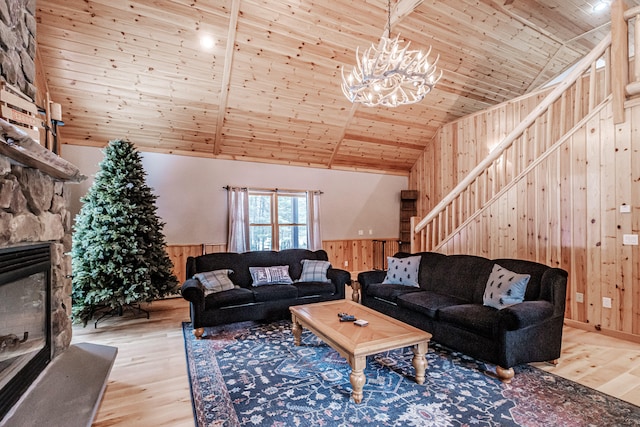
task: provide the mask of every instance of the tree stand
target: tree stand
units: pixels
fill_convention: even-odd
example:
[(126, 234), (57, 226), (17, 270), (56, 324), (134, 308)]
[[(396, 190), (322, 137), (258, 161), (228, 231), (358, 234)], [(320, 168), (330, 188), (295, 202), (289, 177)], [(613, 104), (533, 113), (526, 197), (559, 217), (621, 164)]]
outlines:
[(117, 306), (116, 308), (112, 308), (109, 306), (104, 306), (99, 308), (94, 311), (94, 313), (104, 310), (107, 310), (96, 320), (94, 324), (94, 328), (97, 329), (98, 323), (108, 317), (112, 317), (116, 316), (122, 317), (125, 311), (129, 311), (132, 312), (134, 317), (137, 317), (141, 314), (145, 314), (147, 319), (149, 319), (150, 315), (149, 311), (142, 309), (139, 304), (126, 304)]

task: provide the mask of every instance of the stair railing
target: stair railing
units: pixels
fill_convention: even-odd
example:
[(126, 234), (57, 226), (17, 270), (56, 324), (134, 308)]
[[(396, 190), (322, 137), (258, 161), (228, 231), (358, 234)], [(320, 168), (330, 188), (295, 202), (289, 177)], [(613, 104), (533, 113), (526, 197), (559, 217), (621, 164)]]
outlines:
[[(420, 221), (416, 223), (417, 217), (412, 220), (413, 237), (411, 244), (411, 252), (436, 250), (461, 224), (475, 212), (481, 209), (503, 188), (509, 184), (505, 176), (515, 177), (529, 165), (549, 147), (553, 145), (551, 126), (546, 126), (545, 121), (550, 121), (557, 114), (564, 114), (571, 109), (567, 105), (573, 95), (573, 114), (569, 118), (561, 120), (561, 137), (587, 115), (602, 101), (608, 97), (611, 92), (610, 78), (611, 34), (609, 34), (586, 56), (578, 63), (562, 82), (557, 85), (505, 138)], [(604, 89), (598, 90), (596, 86), (599, 77), (604, 78)], [(604, 61), (604, 69), (601, 70), (596, 66), (601, 57)], [(543, 146), (527, 143), (532, 141), (544, 141)], [(583, 81), (588, 81), (589, 89), (583, 88)], [(582, 95), (588, 93), (588, 100), (583, 99)], [(544, 136), (537, 138), (540, 132), (545, 132)], [(570, 126), (565, 126), (566, 121), (570, 121)], [(516, 160), (507, 165), (509, 159)]]

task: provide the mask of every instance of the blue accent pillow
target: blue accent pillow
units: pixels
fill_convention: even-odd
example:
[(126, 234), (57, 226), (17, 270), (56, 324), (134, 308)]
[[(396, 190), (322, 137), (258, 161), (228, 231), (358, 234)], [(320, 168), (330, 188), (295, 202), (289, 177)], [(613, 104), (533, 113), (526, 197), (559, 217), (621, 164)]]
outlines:
[(486, 285), (483, 297), (483, 305), (499, 309), (523, 302), (527, 285), (530, 279), (530, 274), (519, 274), (511, 271), (496, 264), (495, 263)]
[(232, 289), (236, 287), (229, 277), (229, 274), (232, 274), (234, 270), (226, 269), (210, 271), (195, 274), (193, 277), (199, 281), (205, 287), (205, 296), (210, 294)]
[(295, 282), (322, 282), (326, 283), (330, 281), (327, 276), (327, 272), (331, 265), (329, 261), (315, 260), (303, 259), (301, 262), (303, 267), (302, 272), (300, 278)]
[(388, 269), (383, 284), (399, 284), (414, 287), (419, 287), (418, 280), (418, 273), (421, 259), (421, 255), (403, 258), (387, 257), (388, 265)]
[(255, 287), (264, 285), (281, 284), (292, 284), (293, 282), (289, 275), (289, 268), (288, 264), (283, 266), (259, 267), (248, 267), (253, 280), (252, 285)]

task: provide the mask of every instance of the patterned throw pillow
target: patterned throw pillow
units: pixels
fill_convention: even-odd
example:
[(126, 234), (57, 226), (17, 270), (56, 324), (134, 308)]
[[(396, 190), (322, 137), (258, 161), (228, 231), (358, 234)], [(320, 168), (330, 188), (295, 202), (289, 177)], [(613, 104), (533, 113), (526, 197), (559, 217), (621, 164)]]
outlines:
[(196, 279), (205, 287), (205, 296), (214, 293), (221, 292), (227, 290), (234, 289), (235, 287), (234, 283), (230, 280), (229, 275), (233, 273), (233, 270), (227, 269), (198, 273), (193, 276)]
[(501, 309), (524, 301), (525, 294), (527, 285), (530, 279), (530, 275), (526, 274), (518, 274), (500, 266), (498, 264), (494, 264), (493, 268), (484, 291), (483, 300), (483, 305), (499, 309)]
[(326, 283), (331, 281), (327, 277), (327, 272), (331, 265), (329, 261), (315, 260), (304, 259), (301, 261), (303, 268), (300, 278), (296, 282), (324, 282)]
[(259, 267), (248, 267), (253, 280), (252, 285), (255, 287), (264, 285), (279, 284), (292, 284), (293, 282), (289, 275), (289, 265), (283, 266)]
[(387, 257), (388, 263), (388, 269), (383, 284), (398, 284), (415, 287), (419, 287), (418, 280), (418, 274), (421, 258), (421, 256), (413, 256), (411, 257), (401, 258)]

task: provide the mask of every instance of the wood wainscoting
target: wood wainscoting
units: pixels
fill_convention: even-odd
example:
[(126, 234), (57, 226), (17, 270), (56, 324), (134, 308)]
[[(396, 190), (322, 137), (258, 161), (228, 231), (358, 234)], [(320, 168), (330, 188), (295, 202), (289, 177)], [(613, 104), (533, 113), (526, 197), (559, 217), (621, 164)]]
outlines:
[(199, 244), (167, 245), (166, 250), (174, 266), (174, 273), (178, 279), (179, 283), (183, 283), (186, 279), (186, 262), (188, 257), (192, 256), (194, 257), (209, 253), (222, 252), (226, 252), (226, 244), (209, 244), (203, 243)]
[[(339, 268), (351, 272), (352, 277), (355, 281), (358, 272), (379, 269), (386, 269), (386, 257), (394, 255), (399, 250), (398, 239), (359, 239), (329, 240), (323, 241), (323, 249), (327, 252), (329, 260), (335, 268)], [(180, 284), (186, 280), (186, 261), (189, 256), (197, 256), (209, 253), (226, 252), (226, 243), (208, 244), (198, 243), (200, 244), (190, 244), (168, 245), (167, 252), (174, 265), (174, 272)]]
[(382, 270), (386, 269), (387, 263), (387, 256), (391, 256), (399, 251), (399, 240), (397, 239), (357, 239), (335, 240), (327, 240), (323, 241), (323, 249), (327, 252), (329, 260), (334, 267), (346, 270), (351, 272), (353, 280), (356, 280), (358, 273), (363, 271), (378, 270)]

